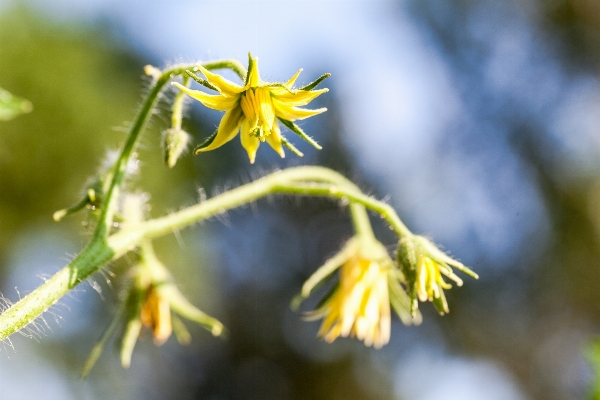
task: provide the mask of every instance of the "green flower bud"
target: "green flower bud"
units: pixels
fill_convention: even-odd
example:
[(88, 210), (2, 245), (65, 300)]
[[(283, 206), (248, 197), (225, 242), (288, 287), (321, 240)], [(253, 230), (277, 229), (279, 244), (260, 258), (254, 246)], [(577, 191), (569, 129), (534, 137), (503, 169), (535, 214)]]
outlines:
[(410, 299), (410, 311), (414, 317), (418, 308), (417, 289), (416, 281), (417, 279), (417, 250), (413, 238), (404, 238), (398, 243), (397, 260), (398, 266), (399, 266), (405, 277), (408, 290), (408, 294)]
[(437, 310), (442, 315), (449, 312), (448, 304), (444, 292), (452, 287), (444, 278), (448, 278), (458, 286), (462, 286), (463, 282), (454, 272), (453, 267), (476, 279), (479, 277), (471, 270), (441, 251), (433, 243), (423, 236), (414, 236), (400, 240), (398, 247), (397, 261), (406, 279), (407, 289), (411, 303), (411, 313), (415, 313), (418, 307), (418, 301), (431, 301)]
[(172, 128), (165, 131), (163, 138), (163, 144), (165, 157), (165, 161), (169, 168), (174, 167), (177, 161), (182, 154), (186, 149), (190, 140), (189, 134), (180, 129)]

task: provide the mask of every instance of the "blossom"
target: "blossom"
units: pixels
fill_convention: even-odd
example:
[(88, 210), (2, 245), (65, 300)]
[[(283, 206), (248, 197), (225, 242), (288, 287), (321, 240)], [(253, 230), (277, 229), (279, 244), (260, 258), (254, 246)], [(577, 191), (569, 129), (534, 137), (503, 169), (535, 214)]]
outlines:
[(324, 264), (303, 286), (303, 297), (307, 297), (315, 286), (321, 282), (336, 269), (340, 269), (339, 282), (316, 310), (305, 314), (306, 320), (323, 319), (318, 336), (330, 343), (340, 336), (345, 337), (351, 336), (363, 341), (365, 345), (380, 348), (390, 341), (391, 319), (390, 304), (406, 324), (420, 323), (420, 315), (412, 318), (408, 312), (409, 302), (408, 296), (402, 289), (399, 282), (401, 275), (381, 243), (374, 241), (365, 242), (357, 237), (350, 240), (343, 250)]
[(411, 309), (414, 313), (418, 306), (417, 299), (423, 302), (428, 301), (432, 302), (440, 314), (448, 313), (449, 309), (444, 290), (449, 290), (453, 286), (444, 280), (444, 276), (455, 282), (458, 286), (462, 286), (463, 280), (452, 271), (453, 267), (476, 279), (478, 275), (458, 261), (453, 259), (441, 251), (425, 237), (415, 236), (400, 241), (398, 249), (398, 263), (402, 268), (407, 280), (408, 291), (411, 299)]
[(172, 332), (171, 313), (169, 299), (159, 293), (156, 288), (152, 287), (147, 291), (146, 297), (141, 308), (140, 317), (142, 325), (147, 328), (151, 329), (155, 345), (162, 345), (170, 336)]
[(328, 342), (332, 342), (339, 336), (346, 337), (350, 335), (364, 341), (365, 345), (379, 348), (388, 343), (390, 336), (391, 322), (388, 292), (388, 274), (386, 269), (376, 261), (355, 256), (350, 259), (341, 267), (339, 288), (325, 304), (323, 308), (324, 319), (318, 334)]
[(306, 135), (293, 121), (304, 119), (324, 112), (327, 108), (311, 109), (298, 108), (307, 104), (329, 89), (311, 90), (330, 74), (324, 75), (313, 83), (298, 89), (292, 88), (302, 70), (301, 69), (285, 83), (266, 83), (259, 77), (258, 60), (249, 55), (249, 65), (245, 84), (241, 86), (200, 66), (196, 67), (206, 78), (206, 82), (190, 73), (193, 78), (220, 94), (210, 95), (202, 91), (190, 89), (178, 83), (173, 83), (181, 90), (207, 107), (216, 110), (225, 112), (214, 135), (196, 149), (195, 153), (208, 151), (218, 148), (233, 139), (241, 129), (240, 137), (242, 146), (246, 149), (251, 163), (254, 162), (257, 150), (261, 142), (267, 142), (280, 156), (284, 157), (283, 145), (299, 155), (303, 155), (282, 136), (278, 120), (304, 139), (320, 149), (319, 145)]

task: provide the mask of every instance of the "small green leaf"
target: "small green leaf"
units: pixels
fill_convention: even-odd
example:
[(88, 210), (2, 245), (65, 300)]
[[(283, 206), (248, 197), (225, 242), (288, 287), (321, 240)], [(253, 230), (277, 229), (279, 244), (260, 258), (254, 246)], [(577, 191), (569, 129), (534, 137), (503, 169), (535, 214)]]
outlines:
[(32, 104), (27, 100), (17, 97), (13, 95), (9, 92), (1, 88), (0, 89), (0, 121), (7, 121), (21, 114), (31, 112), (33, 108)]

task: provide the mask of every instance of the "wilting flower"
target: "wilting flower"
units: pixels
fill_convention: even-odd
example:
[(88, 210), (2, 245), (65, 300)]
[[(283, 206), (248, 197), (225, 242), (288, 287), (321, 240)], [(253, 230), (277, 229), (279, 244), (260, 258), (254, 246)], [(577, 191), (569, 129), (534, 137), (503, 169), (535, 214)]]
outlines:
[(405, 238), (400, 241), (398, 249), (398, 263), (401, 267), (407, 280), (408, 291), (411, 301), (411, 311), (415, 312), (418, 307), (417, 299), (423, 302), (431, 300), (440, 314), (448, 313), (449, 309), (444, 292), (453, 286), (443, 279), (443, 275), (455, 282), (458, 286), (462, 286), (463, 282), (453, 271), (453, 267), (476, 279), (478, 275), (462, 264), (445, 254), (426, 238), (421, 236), (414, 236), (409, 238)]
[(222, 334), (224, 330), (222, 323), (206, 314), (190, 303), (177, 288), (165, 266), (157, 259), (149, 242), (142, 244), (140, 250), (140, 262), (131, 268), (132, 277), (125, 291), (119, 309), (95, 346), (86, 361), (82, 371), (84, 378), (90, 372), (120, 320), (123, 319), (123, 331), (121, 339), (121, 363), (124, 368), (129, 368), (131, 361), (132, 353), (144, 327), (149, 329), (157, 346), (161, 345), (174, 333), (180, 344), (187, 344), (191, 339), (189, 332), (178, 316), (199, 324), (211, 332), (214, 337)]
[(293, 121), (304, 119), (325, 112), (327, 108), (313, 109), (299, 109), (329, 89), (311, 90), (330, 74), (324, 75), (314, 82), (302, 88), (294, 89), (293, 86), (301, 71), (300, 69), (287, 83), (265, 83), (259, 77), (258, 60), (250, 55), (247, 77), (243, 86), (234, 83), (219, 75), (209, 71), (201, 66), (196, 67), (206, 78), (206, 82), (195, 77), (195, 79), (211, 89), (218, 91), (219, 95), (210, 95), (198, 90), (192, 90), (178, 83), (173, 83), (180, 89), (209, 108), (225, 112), (214, 135), (196, 149), (195, 153), (213, 150), (232, 140), (241, 129), (240, 137), (242, 145), (246, 150), (252, 163), (254, 162), (256, 153), (260, 143), (266, 141), (280, 156), (284, 157), (283, 144), (297, 154), (302, 155), (283, 137), (277, 119), (286, 126), (316, 147), (321, 147), (306, 135)]
[(161, 295), (156, 288), (152, 287), (147, 292), (146, 297), (141, 308), (140, 317), (142, 325), (147, 328), (151, 329), (155, 345), (162, 345), (170, 336), (172, 332), (171, 312), (170, 308), (169, 299)]
[(391, 325), (390, 304), (406, 324), (420, 323), (420, 315), (412, 319), (409, 314), (409, 301), (399, 282), (401, 275), (381, 243), (374, 241), (366, 242), (358, 238), (350, 240), (342, 251), (325, 263), (303, 286), (302, 297), (308, 297), (313, 288), (333, 273), (336, 269), (340, 268), (339, 282), (314, 311), (305, 315), (307, 319), (323, 319), (318, 335), (328, 342), (332, 342), (339, 336), (345, 337), (352, 336), (364, 341), (365, 345), (380, 348), (389, 342)]

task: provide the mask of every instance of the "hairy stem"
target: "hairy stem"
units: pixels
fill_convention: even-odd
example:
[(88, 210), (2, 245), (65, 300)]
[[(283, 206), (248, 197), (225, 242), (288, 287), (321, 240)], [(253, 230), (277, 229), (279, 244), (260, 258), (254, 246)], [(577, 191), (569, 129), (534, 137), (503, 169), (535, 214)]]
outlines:
[[(186, 70), (193, 70), (198, 64), (189, 64), (187, 65), (179, 65), (166, 70), (157, 78), (134, 120), (133, 124), (128, 134), (127, 139), (121, 151), (113, 169), (112, 179), (108, 188), (105, 202), (102, 207), (101, 216), (94, 237), (107, 237), (110, 232), (110, 228), (112, 224), (121, 185), (125, 176), (128, 162), (130, 160), (141, 133), (145, 127), (163, 89), (166, 84), (175, 76), (184, 75)], [(239, 75), (241, 79), (244, 79), (246, 74), (245, 68), (236, 60), (218, 60), (200, 64), (207, 69), (211, 70), (227, 68), (231, 69)]]
[(334, 171), (320, 167), (297, 167), (277, 172), (248, 184), (239, 187), (200, 203), (164, 217), (151, 220), (127, 227), (105, 239), (95, 237), (75, 259), (43, 284), (0, 315), (0, 341), (13, 333), (26, 326), (82, 281), (107, 263), (138, 247), (146, 240), (159, 237), (266, 196), (277, 194), (287, 194), (307, 196), (323, 196), (337, 199), (346, 198), (356, 205), (352, 213), (365, 213), (360, 218), (367, 217), (364, 207), (372, 210), (384, 217), (400, 237), (412, 235), (404, 225), (390, 206), (361, 193), (353, 183)]

